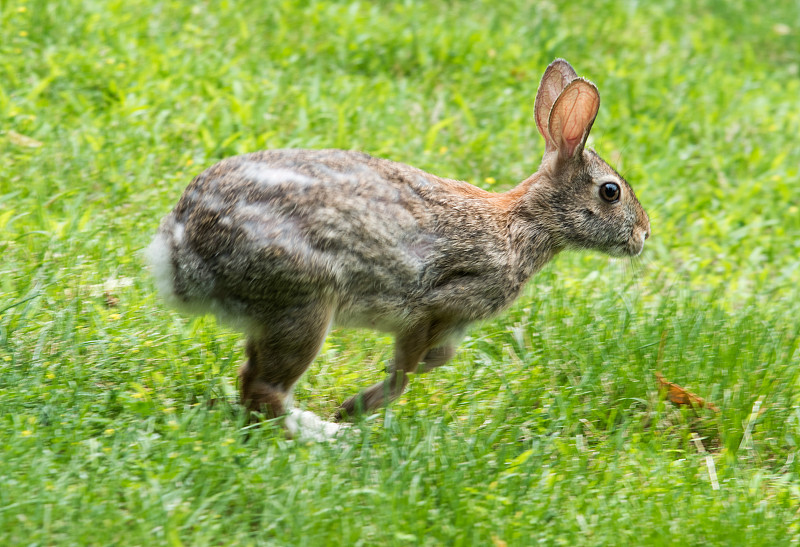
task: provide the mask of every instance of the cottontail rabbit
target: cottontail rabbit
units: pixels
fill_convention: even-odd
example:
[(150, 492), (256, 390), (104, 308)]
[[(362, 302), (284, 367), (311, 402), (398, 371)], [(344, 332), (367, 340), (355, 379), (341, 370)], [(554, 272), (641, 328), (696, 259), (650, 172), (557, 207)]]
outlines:
[(545, 70), (535, 101), (535, 121), (547, 145), (539, 170), (507, 193), (491, 193), (461, 181), (442, 178), (412, 167), (349, 150), (270, 150), (229, 158), (207, 169), (191, 182), (173, 211), (165, 217), (148, 252), (160, 292), (175, 306), (199, 313), (212, 312), (247, 332), (246, 361), (239, 371), (242, 402), (249, 408), (280, 416), (290, 390), (315, 357), (332, 325), (368, 327), (395, 334), (394, 358), (388, 378), (342, 403), (337, 418), (372, 409), (399, 396), (407, 385), (409, 373), (426, 371), (446, 363), (469, 323), (498, 314), (516, 299), (527, 280), (563, 249), (595, 249), (616, 256), (638, 256), (650, 232), (649, 220), (628, 183), (594, 152), (584, 147), (600, 103), (596, 86), (577, 75), (567, 62), (559, 58)]

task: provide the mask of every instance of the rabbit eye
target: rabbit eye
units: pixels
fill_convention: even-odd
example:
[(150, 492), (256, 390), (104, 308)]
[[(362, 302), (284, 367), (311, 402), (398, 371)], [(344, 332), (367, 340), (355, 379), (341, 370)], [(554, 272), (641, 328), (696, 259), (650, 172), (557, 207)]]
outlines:
[(620, 195), (620, 189), (618, 185), (614, 183), (604, 183), (600, 188), (600, 195), (605, 201), (610, 202), (614, 202), (618, 200)]

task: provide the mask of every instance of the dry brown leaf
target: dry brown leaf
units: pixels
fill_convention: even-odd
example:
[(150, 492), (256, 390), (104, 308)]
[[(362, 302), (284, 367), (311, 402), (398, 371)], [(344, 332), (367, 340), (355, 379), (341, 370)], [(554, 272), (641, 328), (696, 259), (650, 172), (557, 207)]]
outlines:
[(667, 398), (673, 403), (677, 405), (683, 405), (692, 407), (707, 408), (719, 413), (719, 408), (695, 394), (672, 382), (666, 380), (662, 374), (657, 371), (655, 375), (658, 381), (659, 387), (659, 391), (666, 394)]
[(492, 540), (494, 547), (507, 547), (507, 542), (501, 539), (497, 536), (496, 535), (492, 535)]

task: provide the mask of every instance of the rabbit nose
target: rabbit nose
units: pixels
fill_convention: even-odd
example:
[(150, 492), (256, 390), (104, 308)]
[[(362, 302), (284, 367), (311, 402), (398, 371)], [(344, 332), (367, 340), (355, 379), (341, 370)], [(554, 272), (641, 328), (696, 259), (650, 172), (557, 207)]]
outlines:
[(650, 230), (649, 228), (645, 230), (644, 234), (644, 238), (645, 240), (649, 239), (650, 235)]

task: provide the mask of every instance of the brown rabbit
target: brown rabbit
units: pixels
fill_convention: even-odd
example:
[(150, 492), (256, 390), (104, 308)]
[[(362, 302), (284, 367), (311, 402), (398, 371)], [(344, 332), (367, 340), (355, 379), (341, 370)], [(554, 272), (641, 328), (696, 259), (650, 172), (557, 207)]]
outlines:
[[(591, 150), (584, 147), (599, 107), (598, 88), (578, 75), (567, 62), (559, 58), (546, 69), (535, 100), (535, 121), (547, 145), (539, 170), (507, 193), (491, 193), (464, 182), (439, 177), (407, 165), (344, 150), (271, 150), (225, 159), (200, 174), (189, 185), (174, 210), (165, 217), (148, 251), (159, 289), (172, 304), (198, 313), (214, 313), (247, 332), (246, 361), (239, 371), (242, 403), (271, 417), (280, 416), (293, 386), (314, 359), (332, 325), (372, 328), (396, 334), (394, 358), (388, 378), (342, 403), (336, 419), (375, 408), (401, 395), (411, 373), (428, 371), (448, 361), (469, 323), (496, 315), (511, 304), (529, 278), (564, 248), (595, 249), (616, 256), (638, 256), (650, 232), (649, 219), (627, 182)], [(292, 433), (307, 426), (329, 436), (337, 426), (294, 411), (286, 423)]]

